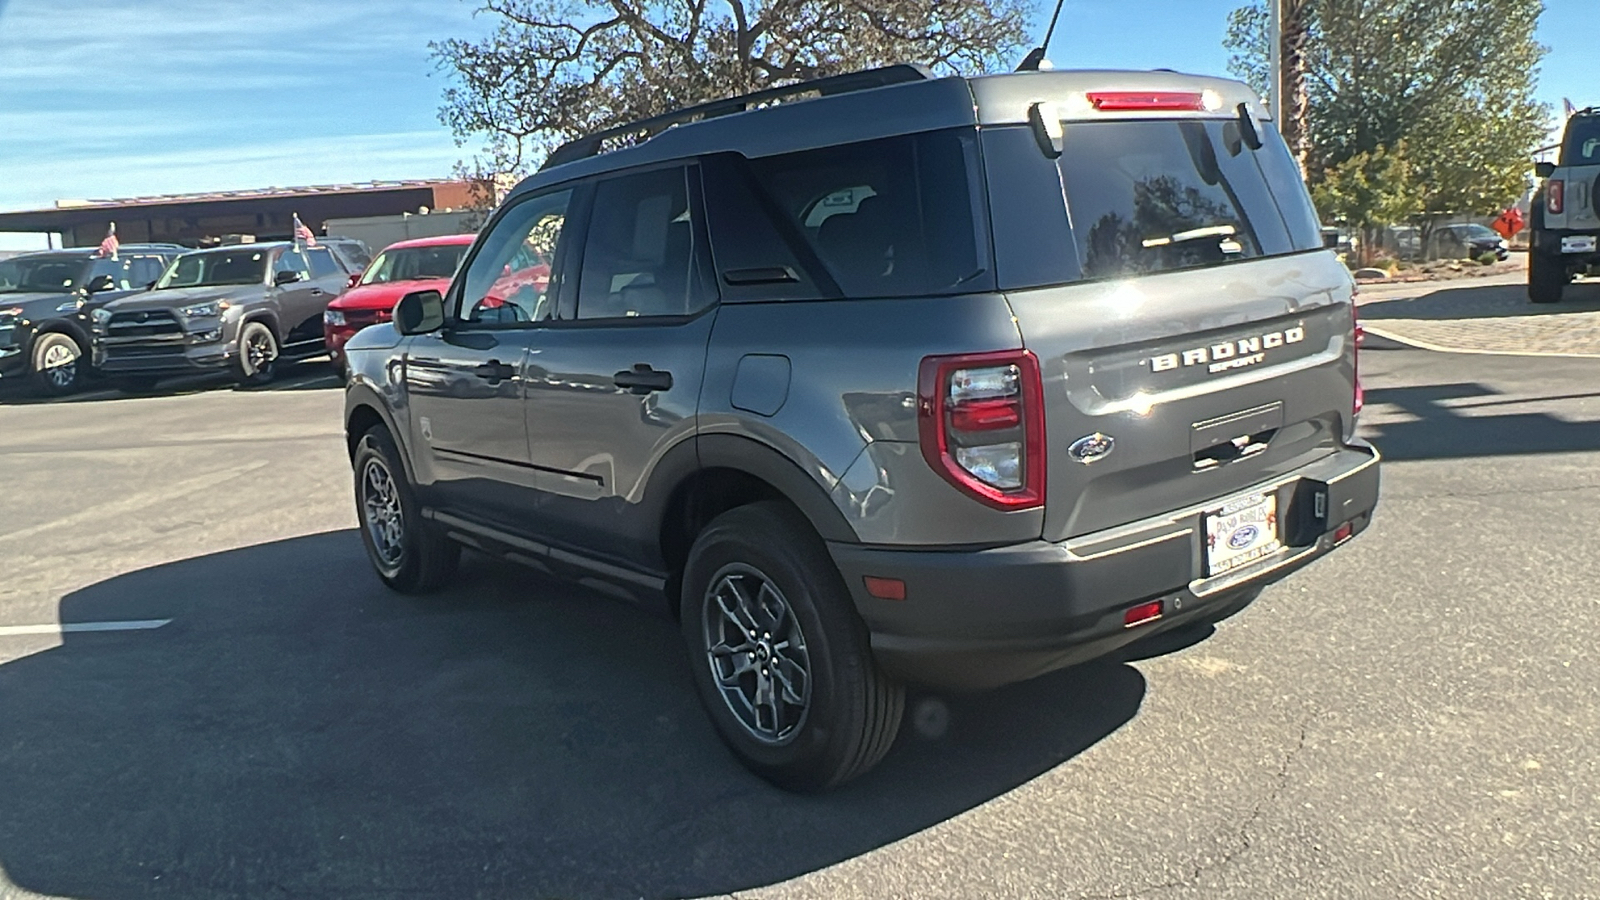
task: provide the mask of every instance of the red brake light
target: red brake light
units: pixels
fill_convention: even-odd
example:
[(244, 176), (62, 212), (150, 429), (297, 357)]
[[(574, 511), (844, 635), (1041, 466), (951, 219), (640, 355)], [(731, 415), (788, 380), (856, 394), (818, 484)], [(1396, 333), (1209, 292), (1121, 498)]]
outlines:
[(1564, 180), (1551, 180), (1548, 182), (1546, 212), (1559, 214), (1564, 211)]
[(1161, 600), (1156, 600), (1134, 606), (1126, 610), (1124, 616), (1125, 627), (1134, 627), (1161, 618), (1163, 611), (1163, 604)]
[(1184, 92), (1162, 91), (1149, 92), (1127, 91), (1104, 91), (1100, 92), (1090, 92), (1086, 95), (1096, 110), (1105, 111), (1144, 110), (1185, 111), (1205, 111), (1206, 107), (1202, 92)]
[(919, 436), (924, 458), (932, 468), (959, 490), (996, 509), (1011, 510), (1034, 508), (1043, 505), (1046, 467), (1042, 380), (1037, 358), (1027, 350), (991, 353), (927, 357), (922, 362), (919, 375)]

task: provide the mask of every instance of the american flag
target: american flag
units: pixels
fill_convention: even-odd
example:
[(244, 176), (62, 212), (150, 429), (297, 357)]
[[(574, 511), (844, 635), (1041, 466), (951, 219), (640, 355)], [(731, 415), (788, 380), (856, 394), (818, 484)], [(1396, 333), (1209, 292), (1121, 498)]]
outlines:
[(316, 247), (316, 242), (313, 232), (306, 226), (300, 220), (297, 213), (293, 214), (294, 230), (294, 237), (297, 242), (302, 242), (309, 247)]
[(100, 257), (108, 257), (112, 259), (117, 259), (119, 246), (119, 242), (116, 236), (116, 227), (113, 221), (109, 226), (108, 234), (99, 245), (96, 255)]

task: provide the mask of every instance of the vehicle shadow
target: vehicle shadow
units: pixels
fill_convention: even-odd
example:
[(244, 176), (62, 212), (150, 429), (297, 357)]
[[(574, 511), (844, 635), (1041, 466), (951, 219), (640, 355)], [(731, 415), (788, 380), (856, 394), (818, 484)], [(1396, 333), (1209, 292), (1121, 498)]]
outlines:
[(1368, 389), (1365, 394), (1367, 405), (1393, 404), (1415, 417), (1405, 421), (1363, 422), (1362, 431), (1390, 461), (1479, 457), (1588, 451), (1600, 448), (1600, 422), (1587, 421), (1573, 422), (1542, 412), (1485, 413), (1505, 406), (1600, 396), (1600, 392), (1566, 391), (1546, 396), (1507, 397), (1476, 381)]
[(1528, 301), (1525, 285), (1500, 285), (1450, 286), (1417, 285), (1417, 296), (1373, 300), (1360, 305), (1359, 312), (1361, 320), (1376, 322), (1395, 319), (1450, 320), (1545, 316), (1600, 311), (1600, 279), (1584, 279), (1568, 285), (1563, 301), (1552, 304), (1534, 304)]
[(343, 382), (324, 357), (290, 364), (269, 384), (258, 387), (239, 386), (227, 374), (180, 376), (164, 380), (147, 392), (129, 393), (119, 390), (107, 379), (96, 377), (89, 380), (84, 389), (63, 397), (41, 396), (27, 385), (15, 383), (0, 385), (0, 406), (60, 403), (94, 403), (157, 396), (174, 396), (224, 390), (259, 391), (306, 390), (342, 388)]
[(92, 585), (60, 600), (62, 622), (171, 619), (158, 630), (67, 634), (60, 646), (0, 665), (0, 889), (7, 877), (24, 890), (65, 896), (358, 896), (678, 897), (723, 894), (782, 880), (869, 852), (997, 797), (1079, 754), (1137, 715), (1146, 684), (1135, 668), (1115, 662), (1091, 664), (980, 696), (948, 699), (948, 729), (932, 740), (908, 725), (885, 763), (861, 779), (822, 797), (787, 795), (746, 773), (720, 744), (694, 695), (673, 622), (482, 557), (468, 556), (457, 585), (436, 597), (414, 598), (391, 594), (369, 573), (356, 532), (340, 530), (156, 566)]

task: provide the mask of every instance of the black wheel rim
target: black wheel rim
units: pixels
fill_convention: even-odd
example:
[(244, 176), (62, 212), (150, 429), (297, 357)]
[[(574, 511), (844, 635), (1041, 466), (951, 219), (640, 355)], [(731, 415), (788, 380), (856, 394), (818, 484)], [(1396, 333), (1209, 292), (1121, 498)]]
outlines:
[(361, 482), (361, 504), (363, 520), (376, 555), (386, 568), (396, 568), (402, 560), (404, 549), (404, 515), (395, 481), (387, 465), (380, 459), (368, 459), (363, 468)]
[(52, 388), (60, 390), (70, 387), (76, 379), (76, 369), (79, 353), (74, 345), (57, 341), (51, 343), (43, 349), (38, 367)]
[(782, 591), (758, 569), (740, 562), (726, 565), (714, 576), (703, 600), (702, 625), (706, 657), (715, 687), (729, 710), (750, 736), (766, 745), (781, 745), (793, 740), (807, 719), (811, 696), (810, 662), (805, 639), (793, 610)]
[(271, 335), (263, 329), (252, 329), (246, 334), (244, 352), (248, 370), (252, 374), (259, 374), (268, 370), (272, 364), (276, 355)]

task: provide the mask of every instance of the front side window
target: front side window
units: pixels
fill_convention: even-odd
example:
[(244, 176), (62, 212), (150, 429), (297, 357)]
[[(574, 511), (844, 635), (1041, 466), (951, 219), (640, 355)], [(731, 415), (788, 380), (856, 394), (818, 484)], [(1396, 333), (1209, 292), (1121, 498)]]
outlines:
[(194, 253), (179, 256), (157, 284), (157, 289), (231, 285), (258, 284), (264, 280), (270, 253), (262, 249), (240, 249)]
[(565, 226), (572, 191), (564, 190), (523, 200), (506, 212), (494, 226), (467, 269), (456, 314), (456, 321), (487, 325), (509, 325), (546, 320), (555, 317), (557, 274), (554, 270)]
[(757, 181), (808, 244), (846, 296), (868, 298), (957, 293), (971, 289), (976, 278), (988, 269), (978, 238), (972, 181), (977, 165), (972, 134), (954, 131), (902, 136), (754, 159), (750, 164)]
[(696, 225), (689, 201), (686, 170), (679, 167), (608, 179), (597, 186), (580, 275), (577, 314), (579, 320), (690, 315), (704, 308), (710, 296), (699, 288), (695, 275)]
[(1320, 232), (1296, 170), (1274, 134), (1256, 151), (1243, 142), (1235, 120), (1145, 120), (1067, 124), (1059, 166), (1084, 278), (1111, 278), (1170, 271), (1320, 248)]

